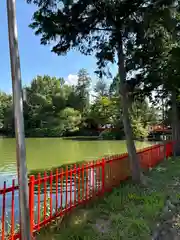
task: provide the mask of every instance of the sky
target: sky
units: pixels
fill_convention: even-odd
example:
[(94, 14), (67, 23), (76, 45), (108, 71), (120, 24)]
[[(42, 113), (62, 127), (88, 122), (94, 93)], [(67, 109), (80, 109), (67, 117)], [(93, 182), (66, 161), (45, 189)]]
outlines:
[[(51, 52), (51, 46), (46, 46), (40, 45), (40, 36), (35, 36), (32, 29), (27, 26), (31, 23), (32, 16), (35, 10), (36, 10), (35, 6), (27, 4), (25, 0), (16, 0), (16, 10), (18, 29), (18, 37), (21, 67), (22, 85), (28, 85), (32, 80), (32, 79), (38, 75), (47, 75), (59, 77), (64, 77), (67, 82), (71, 84), (76, 83), (77, 79), (77, 72), (82, 68), (86, 68), (92, 79), (92, 85), (96, 85), (97, 77), (94, 73), (96, 66), (96, 59), (92, 56), (84, 56), (78, 52), (70, 52), (65, 56), (58, 56)], [(0, 53), (0, 74), (1, 78), (0, 81), (0, 90), (8, 93), (12, 92), (11, 80), (9, 51), (8, 34), (7, 17), (6, 0), (1, 0), (0, 15), (0, 30), (1, 34)], [(112, 71), (115, 75), (116, 68), (115, 66), (112, 66)]]

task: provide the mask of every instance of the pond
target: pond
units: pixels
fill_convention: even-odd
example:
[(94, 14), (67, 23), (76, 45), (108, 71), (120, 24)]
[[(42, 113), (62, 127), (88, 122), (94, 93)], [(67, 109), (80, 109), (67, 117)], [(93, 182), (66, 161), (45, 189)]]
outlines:
[[(27, 159), (28, 172), (35, 170), (43, 171), (41, 170), (49, 169), (70, 163), (74, 163), (80, 161), (86, 161), (95, 160), (102, 157), (110, 155), (118, 154), (126, 152), (126, 145), (125, 141), (110, 141), (88, 140), (79, 141), (75, 139), (42, 138), (26, 139)], [(5, 138), (1, 138), (0, 141), (0, 188), (4, 187), (3, 186), (3, 182), (6, 181), (6, 187), (11, 186), (12, 182), (12, 179), (16, 179), (17, 184), (16, 163), (16, 152), (15, 139)], [(12, 193), (8, 193), (6, 196), (6, 231), (10, 220), (11, 212), (11, 205)], [(14, 219), (16, 225), (19, 221), (19, 192), (15, 190), (15, 197), (14, 206), (15, 214)], [(137, 149), (146, 147), (154, 143), (144, 142), (136, 142)], [(70, 198), (64, 189), (63, 193), (62, 206), (66, 205), (65, 204), (65, 200)], [(3, 200), (2, 196), (0, 196), (0, 221), (2, 216), (2, 206)], [(53, 194), (52, 204), (54, 210), (56, 196)], [(35, 204), (35, 209), (37, 206), (37, 195), (35, 194), (34, 198)], [(95, 175), (95, 172), (89, 172), (89, 179), (91, 179), (93, 174)], [(41, 196), (43, 202), (44, 197), (43, 192)], [(89, 181), (88, 185), (90, 186), (93, 184)], [(77, 189), (73, 189), (73, 191), (77, 192)], [(61, 207), (60, 205), (57, 207)]]
[[(28, 171), (37, 170), (37, 169), (42, 170), (49, 169), (54, 167), (58, 167), (64, 164), (73, 163), (80, 161), (86, 161), (95, 160), (102, 157), (109, 155), (118, 154), (126, 152), (126, 145), (125, 141), (105, 141), (89, 140), (79, 141), (75, 139), (46, 138), (45, 138), (27, 138), (26, 141), (26, 145), (27, 163)], [(1, 179), (8, 175), (16, 175), (16, 152), (15, 139), (7, 138), (0, 138), (0, 173)], [(145, 142), (136, 142), (137, 149), (145, 147), (153, 143)]]

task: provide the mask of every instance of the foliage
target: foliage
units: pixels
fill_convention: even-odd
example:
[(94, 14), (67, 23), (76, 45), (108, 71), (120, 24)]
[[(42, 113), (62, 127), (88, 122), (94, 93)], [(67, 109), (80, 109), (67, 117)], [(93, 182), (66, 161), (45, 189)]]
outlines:
[(144, 127), (141, 121), (141, 119), (132, 119), (132, 122), (133, 134), (136, 139), (145, 138), (148, 136), (148, 131), (147, 127)]
[(75, 110), (72, 108), (65, 108), (64, 110), (60, 112), (60, 118), (62, 122), (61, 124), (63, 125), (63, 129), (66, 131), (70, 132), (74, 132), (79, 130), (78, 126), (80, 125), (81, 121), (81, 113), (79, 111)]
[(86, 111), (89, 106), (89, 88), (91, 80), (91, 77), (90, 79), (89, 75), (85, 69), (81, 69), (78, 73), (78, 81), (77, 85), (75, 89), (75, 94), (77, 98), (76, 102), (77, 106), (74, 108), (80, 111), (84, 115)]
[(5, 119), (6, 115), (7, 117), (8, 111), (9, 111), (12, 104), (12, 97), (9, 95), (3, 92), (0, 92), (0, 126), (1, 130), (3, 127), (4, 129), (6, 124)]
[(99, 138), (99, 139), (108, 140), (120, 140), (124, 138), (124, 133), (123, 129), (108, 129), (104, 130), (104, 131), (100, 133)]
[(97, 99), (96, 100), (91, 106), (90, 112), (88, 117), (92, 119), (94, 119), (95, 124), (100, 125), (113, 124), (116, 117), (117, 108), (116, 107), (116, 102), (111, 99), (108, 97), (101, 97)]
[[(103, 97), (101, 98), (96, 100), (96, 102), (91, 106), (91, 110), (90, 113), (92, 118), (96, 124), (100, 124), (105, 125), (110, 124), (113, 129), (112, 130), (108, 129), (104, 131), (100, 134), (100, 138), (103, 139), (122, 139), (124, 136), (121, 106), (119, 106), (119, 101), (114, 97)], [(133, 102), (130, 111), (130, 115), (132, 123), (133, 133), (135, 139), (144, 138), (148, 137), (148, 127), (151, 125), (157, 124), (158, 122), (158, 118), (157, 111), (154, 107), (149, 105), (147, 101), (145, 100), (144, 102), (136, 101)]]
[[(33, 129), (32, 135), (49, 136), (61, 136), (65, 133), (69, 131), (77, 131), (79, 126), (81, 117), (79, 112), (73, 108), (69, 107), (68, 100), (70, 94), (74, 93), (74, 88), (65, 85), (63, 79), (52, 78), (48, 76), (37, 76), (37, 78), (33, 80), (30, 87), (26, 88), (27, 92), (27, 100), (24, 104), (25, 117), (25, 127), (30, 136)], [(75, 94), (74, 102), (78, 104), (79, 96)]]
[(180, 49), (179, 32), (180, 34), (180, 1), (170, 1), (168, 6), (163, 6), (143, 15), (144, 20), (143, 31), (140, 32), (133, 45), (128, 50), (128, 59), (127, 63), (128, 69), (136, 69), (139, 73), (137, 76), (141, 84), (140, 95), (149, 96), (151, 91), (155, 90), (156, 98), (156, 102), (160, 100), (164, 99), (164, 102), (168, 103), (171, 112), (171, 116), (172, 136), (174, 141), (178, 142), (180, 138), (179, 117), (180, 116), (177, 101), (180, 87), (179, 83), (180, 73), (179, 63)]
[[(74, 132), (79, 130), (79, 126), (81, 122), (81, 114), (78, 109), (79, 109), (79, 100), (82, 96), (78, 91), (79, 84), (77, 87), (66, 86), (64, 79), (60, 78), (52, 77), (44, 75), (46, 76), (38, 76), (31, 82), (30, 86), (24, 88), (25, 95), (26, 95), (24, 103), (23, 101), (24, 112), (25, 130), (27, 136), (48, 136), (46, 137), (55, 136), (61, 136), (69, 132)], [(1, 93), (0, 98), (0, 120), (2, 124), (2, 128), (8, 132), (14, 133), (13, 115), (13, 111), (11, 99), (11, 96)], [(74, 99), (73, 104), (73, 108), (69, 103), (73, 94)]]
[[(38, 76), (32, 80), (30, 86), (24, 88), (24, 100), (23, 104), (24, 108), (24, 116), (26, 136), (39, 137), (56, 137), (78, 135), (93, 135), (91, 134), (97, 135), (99, 127), (109, 124), (115, 129), (113, 132), (105, 131), (101, 133), (100, 138), (105, 139), (122, 139), (124, 135), (123, 126), (121, 104), (118, 96), (109, 94), (109, 90), (103, 81), (97, 83), (96, 89), (98, 93), (98, 95), (91, 104), (89, 100), (89, 96), (90, 78), (85, 70), (81, 70), (79, 76), (77, 85), (72, 86), (66, 85), (64, 79), (47, 76)], [(14, 124), (12, 100), (11, 96), (1, 92), (0, 97), (0, 114), (1, 132), (7, 134), (14, 135)], [(141, 123), (144, 128), (153, 123), (156, 113), (155, 108), (150, 107), (147, 102), (143, 104), (139, 102), (140, 103), (134, 103), (130, 113), (134, 128), (141, 129), (136, 126), (136, 120), (141, 118)], [(140, 137), (144, 137), (144, 131), (140, 132)], [(98, 91), (98, 86), (103, 86), (103, 88), (100, 87), (101, 91)]]
[(156, 111), (154, 107), (150, 107), (146, 100), (142, 102), (137, 100), (132, 103), (130, 117), (131, 115), (131, 120), (132, 124), (133, 132), (134, 137), (138, 139), (141, 138), (146, 138), (148, 135), (148, 126), (151, 125), (155, 125), (158, 121), (157, 111)]

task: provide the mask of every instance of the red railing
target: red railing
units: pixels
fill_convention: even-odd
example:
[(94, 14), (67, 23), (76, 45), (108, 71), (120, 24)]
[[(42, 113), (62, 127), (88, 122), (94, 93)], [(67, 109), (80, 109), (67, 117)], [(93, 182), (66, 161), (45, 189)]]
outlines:
[[(31, 229), (31, 233), (32, 235), (44, 226), (59, 217), (70, 211), (78, 205), (82, 204), (87, 202), (96, 196), (102, 195), (106, 192), (119, 185), (121, 181), (130, 177), (130, 167), (127, 153), (114, 156), (108, 158), (78, 165), (71, 166), (64, 169), (57, 169), (56, 171), (49, 174), (44, 173), (42, 177), (39, 173), (37, 177), (31, 176), (29, 180), (29, 206)], [(15, 182), (13, 179), (11, 187), (6, 187), (6, 182), (4, 182), (4, 187), (0, 191), (0, 218), (1, 222), (0, 231), (1, 240), (9, 239), (14, 240), (20, 238), (19, 217), (19, 201), (18, 186), (15, 186)], [(155, 166), (164, 159), (164, 154), (168, 157), (172, 155), (172, 141), (163, 145), (156, 145), (139, 151), (138, 153), (141, 167), (147, 169)]]

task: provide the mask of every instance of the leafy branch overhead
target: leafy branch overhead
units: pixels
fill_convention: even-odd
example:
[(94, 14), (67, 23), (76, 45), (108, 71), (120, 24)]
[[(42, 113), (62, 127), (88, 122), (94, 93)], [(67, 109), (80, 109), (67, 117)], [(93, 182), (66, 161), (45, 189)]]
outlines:
[(65, 54), (72, 49), (77, 49), (82, 53), (86, 55), (95, 54), (97, 59), (98, 68), (101, 75), (105, 74), (104, 69), (107, 65), (108, 62), (114, 63), (116, 59), (116, 51), (121, 33), (125, 38), (129, 35), (130, 25), (131, 23), (131, 31), (133, 32), (137, 22), (135, 11), (143, 7), (143, 4), (147, 1), (132, 1), (131, 3), (128, 1), (120, 1), (92, 0), (80, 0), (76, 1), (32, 1), (39, 6), (39, 10), (34, 13), (32, 24), (30, 26), (34, 29), (36, 34), (41, 36), (41, 44), (47, 44), (53, 41), (54, 45), (52, 51), (59, 55), (61, 54)]
[[(84, 0), (70, 1), (48, 0), (44, 1), (40, 0), (28, 0), (29, 3), (33, 2), (38, 5), (39, 9), (34, 13), (33, 20), (30, 26), (34, 29), (36, 34), (41, 36), (41, 44), (53, 43), (54, 45), (52, 51), (59, 55), (65, 54), (72, 49), (76, 49), (85, 55), (96, 54), (98, 69), (97, 71), (101, 76), (108, 73), (105, 68), (109, 62), (114, 63), (117, 59), (116, 55), (119, 42), (122, 36), (124, 44), (126, 47), (127, 53), (134, 44), (138, 45), (138, 41), (142, 35), (144, 27), (144, 17), (152, 8), (161, 9), (160, 7), (165, 4), (168, 6), (174, 1), (156, 1), (138, 0), (134, 1), (124, 0)], [(135, 39), (134, 34), (138, 34)]]

